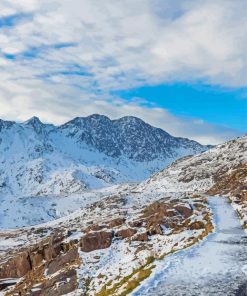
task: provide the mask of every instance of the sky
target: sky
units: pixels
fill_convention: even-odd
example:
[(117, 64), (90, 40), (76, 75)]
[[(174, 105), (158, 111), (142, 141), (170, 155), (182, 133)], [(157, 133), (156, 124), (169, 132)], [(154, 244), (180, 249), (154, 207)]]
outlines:
[(8, 0), (0, 0), (0, 119), (23, 121), (33, 116), (37, 116), (44, 122), (61, 124), (77, 116), (85, 116), (95, 113), (106, 115), (113, 119), (128, 115), (137, 116), (155, 126), (160, 127), (175, 136), (187, 137), (205, 144), (217, 144), (246, 133), (247, 121), (247, 42), (246, 38), (247, 20), (247, 0), (120, 0), (24, 0), (20, 1)]

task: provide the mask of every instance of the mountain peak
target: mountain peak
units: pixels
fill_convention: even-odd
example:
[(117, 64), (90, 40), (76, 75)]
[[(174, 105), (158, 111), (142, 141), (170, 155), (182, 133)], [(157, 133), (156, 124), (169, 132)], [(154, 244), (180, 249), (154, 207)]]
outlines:
[(109, 122), (110, 118), (107, 117), (107, 116), (99, 114), (93, 114), (86, 117), (86, 118), (90, 119), (94, 119), (98, 121), (101, 120), (108, 120)]
[(148, 125), (148, 123), (147, 123), (141, 119), (137, 117), (133, 116), (125, 116), (120, 118), (114, 121), (124, 123), (135, 124), (143, 124)]
[(31, 127), (37, 134), (43, 134), (46, 129), (48, 125), (46, 125), (43, 123), (41, 121), (38, 117), (34, 116), (28, 120), (24, 122), (24, 125)]
[(25, 124), (34, 126), (35, 125), (43, 125), (43, 124), (38, 117), (34, 116), (32, 117), (23, 123)]

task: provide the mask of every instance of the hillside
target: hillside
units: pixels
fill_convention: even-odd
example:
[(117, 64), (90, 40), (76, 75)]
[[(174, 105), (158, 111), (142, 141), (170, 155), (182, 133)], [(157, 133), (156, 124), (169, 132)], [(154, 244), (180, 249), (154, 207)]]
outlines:
[[(185, 157), (174, 162), (163, 170), (152, 176), (151, 178), (137, 186), (137, 190), (144, 191), (156, 191), (187, 192), (191, 191), (204, 193), (208, 191), (219, 182), (231, 174), (235, 170), (246, 164), (247, 160), (247, 136), (245, 136), (232, 140), (212, 148), (205, 152), (194, 156)], [(229, 183), (227, 187), (222, 186), (221, 190), (213, 192), (216, 194), (225, 194), (234, 191), (238, 185), (237, 183), (231, 189)], [(241, 178), (243, 183), (245, 178)]]

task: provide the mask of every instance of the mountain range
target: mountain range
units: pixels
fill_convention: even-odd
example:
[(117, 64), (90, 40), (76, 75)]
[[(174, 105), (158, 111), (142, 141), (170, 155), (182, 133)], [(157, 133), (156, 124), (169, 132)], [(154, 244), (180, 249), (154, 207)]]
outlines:
[(196, 154), (206, 150), (211, 146), (203, 146), (195, 141), (184, 138), (174, 137), (162, 129), (154, 127), (135, 117), (129, 116), (114, 120), (102, 115), (95, 114), (87, 117), (78, 117), (60, 126), (42, 123), (36, 116), (22, 123), (0, 120), (0, 194), (16, 196), (41, 196), (79, 193), (89, 189), (95, 189), (126, 182), (138, 182), (144, 180), (175, 160), (183, 156)]

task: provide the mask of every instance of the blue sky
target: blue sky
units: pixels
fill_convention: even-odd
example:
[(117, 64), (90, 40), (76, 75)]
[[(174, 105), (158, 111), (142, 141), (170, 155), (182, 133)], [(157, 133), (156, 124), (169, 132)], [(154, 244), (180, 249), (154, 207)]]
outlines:
[(227, 126), (241, 131), (246, 132), (247, 128), (247, 102), (246, 97), (247, 93), (245, 88), (238, 88), (228, 89), (215, 86), (199, 84), (200, 83), (195, 84), (171, 83), (173, 84), (164, 84), (152, 86), (146, 86), (130, 90), (117, 92), (118, 95), (128, 100), (134, 97), (146, 99), (146, 104), (152, 103), (159, 107), (164, 108), (177, 115), (177, 116), (201, 118), (209, 123)]
[(247, 74), (245, 33), (247, 4), (245, 0), (226, 1), (222, 0), (173, 0), (128, 0), (122, 1), (72, 0), (68, 1), (52, 0), (26, 0), (18, 1), (2, 0), (0, 6), (0, 118), (12, 120), (23, 121), (35, 115), (45, 122), (60, 124), (77, 116), (85, 116), (95, 113), (101, 113), (113, 118), (129, 115), (138, 116), (153, 125), (159, 127), (176, 136), (184, 136), (206, 144), (216, 144), (243, 134), (246, 130)]

